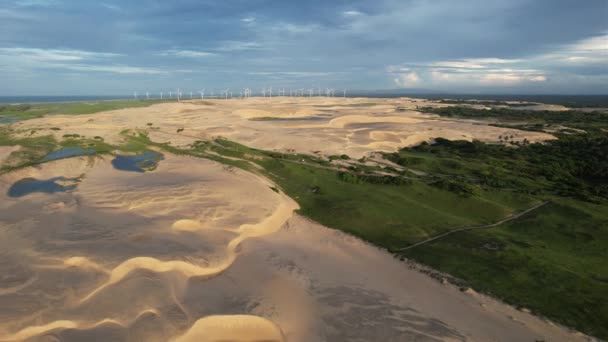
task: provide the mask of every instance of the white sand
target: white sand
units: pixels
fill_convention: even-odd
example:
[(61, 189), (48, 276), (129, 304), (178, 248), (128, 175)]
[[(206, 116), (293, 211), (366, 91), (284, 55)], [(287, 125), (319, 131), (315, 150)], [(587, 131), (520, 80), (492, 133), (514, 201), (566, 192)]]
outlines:
[[(236, 341), (308, 342), (313, 341), (532, 341), (536, 339), (555, 341), (576, 341), (584, 338), (481, 295), (460, 292), (457, 288), (439, 283), (386, 253), (357, 239), (319, 225), (293, 214), (297, 206), (291, 199), (270, 189), (271, 183), (264, 178), (202, 159), (167, 155), (154, 172), (130, 173), (113, 169), (108, 158), (71, 158), (13, 172), (0, 176), (0, 341)], [(84, 177), (75, 191), (50, 194), (36, 193), (18, 198), (7, 197), (7, 190), (14, 182), (27, 177), (46, 179), (57, 176)]]
[[(42, 128), (35, 134), (53, 134), (60, 140), (64, 134), (79, 134), (90, 138), (101, 135), (109, 143), (121, 143), (119, 132), (125, 129), (149, 129), (148, 122), (157, 129), (150, 130), (151, 139), (161, 142), (169, 141), (175, 146), (185, 146), (198, 139), (209, 139), (222, 136), (249, 146), (268, 150), (295, 151), (305, 153), (320, 151), (325, 155), (344, 154), (357, 158), (378, 150), (392, 152), (402, 147), (439, 137), (470, 140), (475, 139), (487, 142), (498, 142), (498, 136), (513, 135), (516, 142), (526, 139), (532, 142), (553, 139), (550, 134), (501, 128), (470, 120), (443, 118), (433, 115), (422, 114), (413, 110), (418, 106), (439, 106), (435, 103), (409, 99), (280, 98), (276, 97), (271, 99), (260, 98), (185, 102), (160, 104), (145, 108), (132, 108), (88, 115), (53, 116), (13, 124), (15, 128), (29, 131), (33, 128)], [(252, 121), (253, 118), (280, 118), (284, 120), (266, 121)], [(355, 106), (374, 101), (374, 106)], [(61, 131), (51, 131), (50, 127), (61, 127)], [(177, 129), (184, 129), (180, 134)]]

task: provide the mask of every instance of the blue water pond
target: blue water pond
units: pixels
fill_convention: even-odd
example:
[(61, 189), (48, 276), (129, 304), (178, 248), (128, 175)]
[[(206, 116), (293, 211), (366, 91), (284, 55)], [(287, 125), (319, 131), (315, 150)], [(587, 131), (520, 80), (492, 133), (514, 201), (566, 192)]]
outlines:
[(142, 153), (135, 155), (116, 155), (115, 159), (112, 160), (112, 164), (114, 168), (119, 170), (133, 172), (141, 172), (141, 173), (155, 169), (159, 161), (163, 159), (163, 155), (160, 153), (152, 151), (146, 151)]
[(43, 162), (46, 162), (61, 159), (73, 157), (78, 156), (88, 155), (92, 155), (96, 153), (94, 150), (84, 149), (77, 147), (65, 147), (65, 148), (55, 151), (49, 154), (42, 159)]
[(57, 177), (46, 180), (40, 180), (32, 178), (25, 178), (18, 181), (11, 186), (8, 191), (8, 195), (11, 197), (21, 197), (32, 193), (39, 192), (52, 194), (52, 193), (69, 191), (70, 190), (74, 190), (77, 186), (78, 179), (61, 177)]
[(8, 124), (13, 123), (19, 121), (19, 118), (6, 114), (0, 114), (0, 124)]

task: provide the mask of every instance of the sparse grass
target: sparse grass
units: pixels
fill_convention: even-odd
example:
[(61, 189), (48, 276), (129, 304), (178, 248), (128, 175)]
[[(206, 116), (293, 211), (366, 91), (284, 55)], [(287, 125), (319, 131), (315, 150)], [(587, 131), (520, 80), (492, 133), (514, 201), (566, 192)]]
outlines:
[(140, 101), (130, 100), (118, 100), (116, 101), (102, 101), (80, 102), (52, 103), (27, 104), (11, 105), (0, 105), (0, 113), (8, 117), (13, 117), (19, 120), (24, 120), (41, 117), (45, 115), (62, 114), (67, 115), (90, 114), (105, 111), (127, 108), (146, 107), (155, 104), (167, 101), (155, 100)]

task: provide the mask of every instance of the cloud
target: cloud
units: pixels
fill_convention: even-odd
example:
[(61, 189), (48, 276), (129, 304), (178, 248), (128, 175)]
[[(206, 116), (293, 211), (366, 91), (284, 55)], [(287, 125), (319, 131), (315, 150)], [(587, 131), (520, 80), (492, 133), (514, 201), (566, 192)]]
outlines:
[(311, 33), (316, 31), (319, 29), (319, 25), (315, 24), (308, 24), (302, 25), (290, 23), (283, 23), (285, 24), (280, 24), (274, 27), (274, 31), (284, 32), (292, 34), (298, 34)]
[(24, 7), (49, 7), (55, 5), (56, 5), (56, 0), (17, 0), (16, 5)]
[(511, 64), (516, 63), (522, 60), (514, 59), (488, 58), (470, 58), (472, 59), (467, 59), (452, 61), (442, 61), (431, 64), (431, 67), (449, 68), (460, 69), (482, 69), (487, 68), (491, 65), (496, 64)]
[[(107, 83), (93, 81), (102, 93), (109, 83), (116, 89), (112, 76), (118, 74), (157, 73), (167, 69), (171, 77), (162, 77), (162, 82), (184, 87), (190, 82), (179, 70), (206, 70), (188, 77), (195, 86), (206, 82), (224, 86), (262, 86), (266, 78), (276, 78), (306, 87), (317, 76), (325, 87), (368, 89), (411, 86), (446, 91), (470, 90), (482, 92), (509, 87), (509, 91), (578, 92), (604, 93), (608, 91), (608, 51), (608, 24), (605, 18), (606, 0), (587, 0), (584, 6), (575, 6), (564, 0), (469, 0), (460, 2), (451, 0), (383, 0), (271, 2), (258, 0), (246, 5), (225, 1), (203, 1), (189, 0), (171, 1), (149, 0), (145, 6), (133, 1), (0, 0), (0, 70), (12, 79), (32, 77), (19, 88), (13, 83), (0, 82), (0, 93), (14, 93), (29, 86), (38, 89), (45, 83), (49, 89), (64, 89), (66, 93), (82, 89), (61, 76), (72, 72), (65, 66), (96, 71), (91, 80), (107, 79)], [(119, 77), (130, 88), (135, 88), (141, 77)], [(275, 70), (286, 72), (269, 74)]]
[(178, 50), (173, 49), (162, 52), (158, 55), (165, 56), (172, 56), (190, 58), (202, 58), (214, 56), (216, 55), (215, 53), (203, 51), (185, 50)]
[(11, 48), (0, 48), (0, 57), (10, 57), (21, 60), (26, 60), (39, 62), (60, 61), (77, 61), (89, 59), (111, 58), (120, 56), (120, 54), (95, 52), (78, 50), (45, 49), (35, 48), (28, 48), (15, 47)]
[(255, 50), (263, 48), (260, 43), (252, 41), (222, 41), (217, 49), (213, 49), (219, 51), (225, 51), (227, 52), (236, 51)]
[(56, 64), (51, 67), (68, 69), (69, 70), (91, 72), (101, 72), (123, 74), (144, 74), (151, 75), (168, 74), (168, 72), (163, 70), (152, 68), (147, 68), (130, 66), (126, 66), (120, 65), (121, 66), (107, 65), (97, 65), (75, 64)]
[(275, 72), (249, 72), (248, 75), (263, 76), (279, 76), (300, 77), (321, 77), (328, 76), (334, 74), (329, 72), (309, 72), (289, 71), (279, 71)]
[(102, 64), (124, 55), (113, 53), (97, 52), (78, 50), (29, 48), (15, 47), (11, 48), (0, 48), (0, 65), (12, 66), (12, 70), (37, 69), (51, 69), (94, 72), (102, 72), (122, 74), (166, 74), (167, 72), (159, 69), (138, 67), (123, 65), (114, 65)]
[(404, 88), (409, 88), (417, 85), (420, 80), (420, 78), (416, 72), (409, 72), (411, 73), (402, 74), (398, 74), (396, 78), (394, 78), (394, 81), (397, 86)]
[(457, 60), (438, 61), (425, 64), (414, 63), (403, 66), (389, 66), (386, 71), (393, 75), (398, 75), (394, 80), (398, 86), (405, 87), (420, 83), (427, 83), (427, 85), (452, 86), (457, 85), (476, 86), (485, 86), (489, 85), (498, 86), (514, 85), (529, 82), (544, 82), (548, 80), (545, 71), (523, 67), (528, 61), (521, 59), (487, 58), (469, 58)]
[(363, 15), (363, 13), (356, 10), (350, 10), (342, 12), (342, 15), (346, 17), (355, 17)]
[(608, 33), (604, 33), (604, 34), (592, 37), (570, 44), (563, 45), (551, 52), (538, 56), (538, 59), (546, 63), (552, 63), (556, 64), (563, 63), (569, 65), (598, 63), (608, 65)]

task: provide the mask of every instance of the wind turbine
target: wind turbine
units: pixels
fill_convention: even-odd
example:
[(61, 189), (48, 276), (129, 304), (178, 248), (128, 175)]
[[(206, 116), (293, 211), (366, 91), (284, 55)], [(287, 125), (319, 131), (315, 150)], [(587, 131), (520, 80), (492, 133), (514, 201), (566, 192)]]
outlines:
[(163, 93), (161, 90), (160, 95), (160, 99), (163, 100)]
[(268, 90), (269, 94), (269, 97), (272, 97), (272, 88), (271, 86)]
[(193, 98), (193, 91), (190, 91), (191, 101)]
[(344, 98), (346, 98), (346, 94), (347, 90), (345, 88), (344, 90)]
[(149, 99), (149, 92), (146, 92), (146, 97), (148, 101)]
[(179, 87), (177, 90), (177, 101), (180, 102), (181, 90)]
[(199, 91), (201, 95), (201, 98), (203, 101), (204, 97), (205, 89), (203, 89)]
[(138, 95), (136, 90), (134, 93), (134, 99), (137, 100), (138, 99)]

